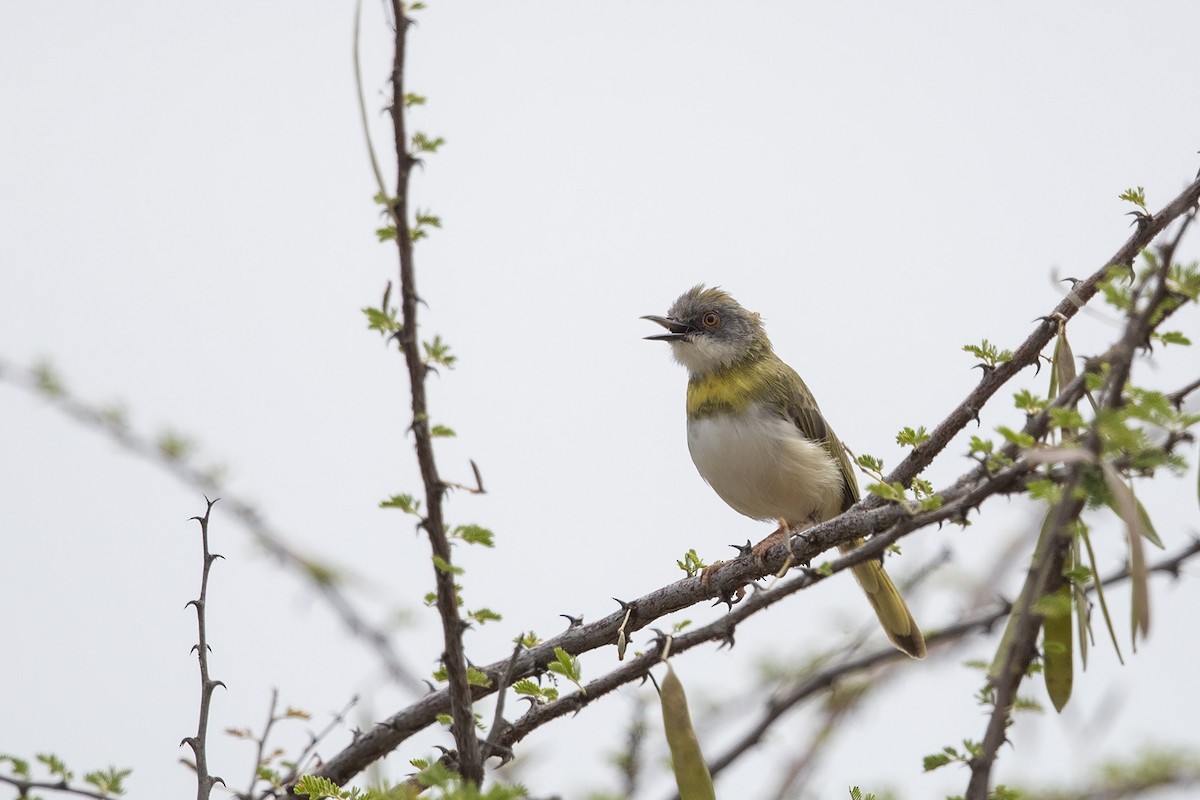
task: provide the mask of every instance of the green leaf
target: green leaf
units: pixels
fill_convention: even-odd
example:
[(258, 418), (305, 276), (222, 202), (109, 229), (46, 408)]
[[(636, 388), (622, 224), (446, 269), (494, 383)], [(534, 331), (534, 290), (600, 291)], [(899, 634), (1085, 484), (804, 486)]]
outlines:
[(900, 446), (916, 447), (932, 438), (923, 425), (914, 430), (913, 428), (906, 426), (897, 434), (896, 441)]
[(526, 633), (522, 633), (518, 638), (514, 639), (514, 643), (518, 643), (527, 649), (530, 649), (540, 644), (541, 641), (534, 631), (530, 631)]
[(479, 544), (489, 548), (494, 547), (494, 534), (491, 530), (475, 524), (454, 526), (450, 534), (453, 538), (457, 538), (469, 544)]
[(882, 483), (876, 482), (867, 484), (866, 490), (870, 493), (880, 497), (885, 500), (896, 502), (900, 502), (905, 501), (906, 497), (903, 485), (898, 482), (888, 483)]
[(578, 659), (568, 653), (562, 647), (555, 647), (555, 660), (547, 664), (547, 668), (551, 672), (564, 677), (573, 683), (579, 688), (581, 693), (587, 694), (581, 682), (581, 669)]
[(964, 345), (962, 349), (966, 352), (970, 353), (980, 359), (983, 364), (989, 367), (993, 367), (1000, 363), (1009, 362), (1012, 357), (1012, 352), (1006, 349), (1002, 351), (988, 341), (987, 339), (983, 339), (979, 345)]
[(432, 138), (422, 132), (418, 131), (413, 134), (411, 138), (411, 142), (412, 150), (416, 153), (427, 152), (432, 153), (436, 153), (441, 146), (445, 144), (445, 139), (441, 136)]
[(701, 571), (706, 565), (698, 555), (695, 549), (689, 549), (682, 559), (676, 562), (678, 567), (686, 573), (688, 577), (693, 577)]
[(1030, 448), (1036, 443), (1032, 436), (1023, 432), (1016, 431), (1006, 426), (997, 426), (997, 432), (1001, 434), (1005, 440), (1022, 448)]
[(464, 568), (453, 565), (442, 557), (435, 554), (432, 558), (435, 567), (439, 572), (458, 575), (464, 572)]
[(458, 358), (451, 354), (449, 345), (443, 341), (439, 335), (436, 335), (432, 341), (422, 343), (425, 353), (425, 359), (426, 363), (433, 363), (452, 369)]
[(488, 608), (482, 608), (467, 612), (468, 617), (481, 625), (490, 622), (502, 620), (502, 616)]
[(24, 759), (8, 754), (0, 754), (0, 764), (6, 761), (11, 764), (12, 773), (18, 777), (27, 780), (31, 779), (30, 762)]
[(467, 680), (469, 685), (482, 687), (486, 688), (492, 685), (491, 679), (483, 672), (474, 667), (468, 665), (467, 670)]
[(35, 756), (36, 760), (44, 765), (52, 775), (56, 776), (67, 782), (73, 779), (73, 773), (60, 758), (53, 754), (47, 753), (40, 753)]
[(976, 455), (986, 456), (991, 454), (994, 450), (994, 443), (990, 440), (983, 439), (973, 434), (970, 439), (969, 448), (969, 454)]
[(1045, 408), (1047, 403), (1046, 399), (1035, 395), (1027, 389), (1023, 389), (1014, 394), (1014, 403), (1015, 407), (1029, 414), (1039, 413)]
[(1139, 187), (1127, 189), (1118, 196), (1118, 199), (1135, 205), (1144, 212), (1149, 213), (1147, 206), (1144, 187), (1138, 186)]
[(404, 493), (391, 496), (389, 499), (380, 502), (379, 508), (396, 508), (406, 513), (415, 515), (419, 515), (419, 511), (421, 502), (410, 494)]
[(870, 472), (877, 474), (881, 474), (883, 469), (884, 464), (882, 460), (868, 454), (862, 454), (857, 457), (856, 462), (858, 466)]
[(446, 438), (455, 437), (456, 435), (455, 430), (443, 425), (433, 425), (430, 430), (430, 436), (437, 438)]
[(94, 787), (103, 795), (120, 795), (124, 794), (123, 780), (132, 773), (131, 769), (118, 770), (115, 766), (111, 766), (106, 770), (91, 771), (85, 774), (83, 780)]
[(376, 234), (380, 243), (398, 238), (396, 226), (391, 225), (380, 228), (376, 229)]
[(1155, 332), (1151, 335), (1165, 345), (1175, 345), (1190, 346), (1192, 343), (1190, 339), (1180, 331), (1173, 331)]
[(341, 787), (326, 778), (312, 775), (307, 775), (299, 778), (294, 789), (295, 794), (308, 797), (314, 800), (321, 800), (325, 798), (340, 798), (344, 797)]
[(672, 764), (681, 800), (715, 800), (716, 796), (711, 776), (703, 756), (692, 724), (684, 690), (670, 663), (667, 662), (667, 673), (662, 682), (660, 694), (665, 732), (671, 755)]
[(368, 329), (378, 331), (387, 337), (402, 329), (403, 325), (400, 320), (396, 318), (394, 309), (390, 309), (386, 307), (380, 308), (367, 307), (362, 309), (368, 321)]

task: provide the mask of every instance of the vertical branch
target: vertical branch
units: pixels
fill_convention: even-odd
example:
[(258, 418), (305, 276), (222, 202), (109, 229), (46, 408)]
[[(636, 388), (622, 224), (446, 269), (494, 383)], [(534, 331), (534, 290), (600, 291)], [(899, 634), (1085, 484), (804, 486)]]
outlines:
[(392, 0), (395, 27), (394, 44), (395, 50), (392, 75), (393, 100), (390, 109), (394, 132), (397, 166), (396, 195), (390, 202), (395, 215), (400, 276), (402, 327), (397, 336), (405, 357), (411, 388), (412, 430), (425, 493), (425, 515), (421, 523), (429, 538), (434, 558), (437, 604), (443, 630), (445, 648), (443, 657), (448, 677), (452, 719), (461, 775), (468, 783), (482, 783), (483, 767), (472, 708), (462, 636), (465, 626), (459, 614), (457, 597), (451, 565), (451, 553), (442, 512), (442, 503), (445, 487), (439, 476), (434, 456), (425, 389), (426, 365), (422, 358), (417, 335), (419, 295), (416, 288), (412, 236), (408, 221), (408, 188), (412, 168), (417, 162), (409, 149), (409, 138), (406, 131), (404, 70), (406, 34), (410, 23), (403, 0)]
[(211, 565), (220, 555), (211, 553), (209, 548), (208, 529), (209, 516), (215, 501), (207, 499), (207, 506), (203, 517), (192, 517), (199, 522), (201, 530), (203, 561), (202, 578), (199, 598), (188, 603), (196, 608), (198, 627), (198, 643), (195, 648), (198, 658), (201, 681), (200, 707), (197, 734), (193, 737), (187, 737), (180, 743), (189, 745), (193, 751), (197, 778), (197, 800), (208, 800), (213, 786), (218, 782), (225, 783), (221, 778), (210, 775), (208, 771), (206, 747), (206, 735), (212, 695), (216, 687), (225, 684), (210, 677), (207, 657), (209, 652), (206, 629), (206, 608), (207, 586)]
[(1075, 496), (1075, 490), (1079, 483), (1081, 468), (1075, 467), (1064, 488), (1062, 501), (1057, 507), (1048, 534), (1040, 543), (1019, 598), (1018, 607), (1013, 610), (1016, 620), (1009, 646), (1001, 666), (991, 680), (994, 688), (993, 707), (979, 752), (968, 762), (971, 771), (965, 800), (988, 800), (992, 769), (999, 749), (1005, 741), (1019, 687), (1037, 653), (1036, 641), (1043, 619), (1033, 607), (1043, 597), (1056, 591), (1065, 581), (1063, 569), (1071, 539), (1070, 530), (1083, 509), (1085, 499)]

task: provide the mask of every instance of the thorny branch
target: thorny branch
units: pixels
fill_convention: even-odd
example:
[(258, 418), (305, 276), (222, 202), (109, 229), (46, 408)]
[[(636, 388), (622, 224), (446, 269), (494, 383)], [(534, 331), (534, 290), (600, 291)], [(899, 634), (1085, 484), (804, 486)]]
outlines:
[(214, 785), (218, 782), (224, 784), (224, 780), (209, 773), (207, 755), (207, 730), (212, 696), (217, 686), (224, 686), (223, 682), (210, 678), (208, 659), (209, 649), (206, 626), (207, 614), (207, 592), (210, 570), (214, 561), (222, 556), (212, 553), (209, 546), (209, 518), (215, 500), (207, 500), (207, 506), (203, 516), (193, 517), (200, 524), (203, 562), (200, 592), (198, 599), (187, 602), (196, 609), (198, 628), (198, 643), (194, 648), (198, 656), (201, 689), (197, 735), (182, 740), (181, 745), (186, 744), (192, 749), (194, 756), (194, 766), (197, 778), (197, 800), (208, 800)]
[(418, 309), (420, 301), (416, 284), (412, 235), (408, 223), (408, 191), (411, 171), (417, 160), (409, 150), (409, 138), (406, 128), (404, 69), (407, 31), (411, 23), (402, 0), (392, 0), (394, 31), (394, 58), (391, 79), (393, 95), (390, 111), (393, 125), (397, 171), (395, 196), (388, 201), (394, 215), (399, 261), (399, 279), (401, 294), (402, 327), (396, 335), (405, 358), (410, 383), (411, 405), (411, 428), (425, 493), (425, 515), (420, 525), (429, 537), (433, 558), (437, 608), (440, 616), (444, 643), (443, 661), (447, 674), (452, 731), (458, 752), (459, 771), (465, 781), (477, 785), (483, 782), (483, 767), (472, 708), (472, 690), (468, 678), (462, 636), (466, 626), (459, 612), (451, 550), (443, 516), (443, 502), (446, 486), (440, 477), (434, 455), (425, 384), (428, 368), (423, 360), (418, 337)]

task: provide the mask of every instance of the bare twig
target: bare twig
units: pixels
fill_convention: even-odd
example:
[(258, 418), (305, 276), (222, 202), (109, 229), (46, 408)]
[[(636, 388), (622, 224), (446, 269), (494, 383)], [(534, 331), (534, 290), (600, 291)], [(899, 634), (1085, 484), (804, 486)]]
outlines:
[(275, 714), (278, 701), (278, 688), (272, 688), (267, 718), (261, 735), (255, 739), (256, 743), (256, 749), (255, 764), (249, 787), (245, 793), (238, 796), (243, 800), (249, 800), (253, 797), (255, 789), (260, 780), (259, 773), (260, 769), (266, 765), (264, 760), (266, 746), (270, 733), (277, 719)]
[(221, 556), (210, 551), (208, 530), (210, 513), (215, 502), (206, 498), (207, 506), (203, 516), (192, 517), (200, 524), (203, 560), (202, 577), (199, 597), (187, 603), (196, 609), (198, 628), (198, 643), (194, 649), (198, 656), (201, 689), (198, 727), (196, 735), (182, 740), (181, 745), (186, 744), (192, 748), (195, 761), (194, 765), (197, 777), (197, 800), (208, 800), (214, 785), (219, 782), (224, 786), (224, 780), (209, 773), (207, 758), (207, 728), (212, 696), (217, 686), (225, 687), (223, 683), (210, 677), (208, 661), (209, 647), (206, 628), (207, 592), (210, 570), (214, 561)]

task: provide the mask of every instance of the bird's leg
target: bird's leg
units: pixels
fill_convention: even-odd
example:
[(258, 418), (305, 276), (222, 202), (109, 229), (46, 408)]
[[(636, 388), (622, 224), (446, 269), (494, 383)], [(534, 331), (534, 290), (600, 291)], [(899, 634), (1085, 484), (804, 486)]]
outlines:
[[(765, 566), (765, 557), (768, 551), (782, 539), (785, 543), (787, 556), (783, 565), (775, 574), (775, 578), (782, 578), (793, 565), (795, 561), (791, 546), (792, 535), (793, 529), (786, 519), (778, 518), (779, 528), (752, 548), (757, 562), (760, 566)], [(819, 520), (814, 516), (797, 526), (796, 531), (802, 531), (813, 526)]]
[[(701, 569), (700, 575), (701, 584), (706, 590), (710, 587), (713, 577), (720, 568), (731, 562), (727, 561), (717, 561)], [(746, 593), (744, 585), (731, 589), (720, 586), (720, 599), (731, 606), (742, 599)], [(748, 539), (745, 545), (731, 545), (739, 550), (739, 557), (753, 551)]]
[(787, 566), (790, 566), (791, 559), (789, 525), (785, 519), (779, 517), (778, 522), (779, 527), (773, 532), (754, 546), (751, 551), (755, 557), (756, 563), (760, 566), (765, 566), (765, 555), (782, 540), (788, 543), (788, 555)]

